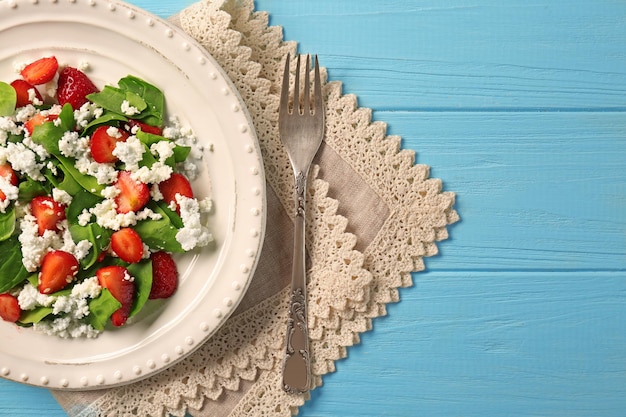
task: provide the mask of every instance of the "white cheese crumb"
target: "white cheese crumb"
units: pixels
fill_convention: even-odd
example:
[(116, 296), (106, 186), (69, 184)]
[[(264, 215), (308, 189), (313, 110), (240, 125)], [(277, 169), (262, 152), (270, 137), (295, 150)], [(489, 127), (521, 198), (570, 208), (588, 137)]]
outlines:
[(201, 224), (200, 213), (200, 205), (196, 199), (190, 198), (176, 194), (176, 201), (179, 206), (181, 218), (183, 222), (183, 227), (176, 233), (176, 239), (181, 245), (184, 250), (188, 251), (197, 247), (205, 246), (214, 239), (208, 228)]
[(140, 111), (135, 107), (130, 105), (129, 101), (125, 100), (124, 100), (121, 105), (121, 113), (127, 116), (132, 116), (140, 113)]

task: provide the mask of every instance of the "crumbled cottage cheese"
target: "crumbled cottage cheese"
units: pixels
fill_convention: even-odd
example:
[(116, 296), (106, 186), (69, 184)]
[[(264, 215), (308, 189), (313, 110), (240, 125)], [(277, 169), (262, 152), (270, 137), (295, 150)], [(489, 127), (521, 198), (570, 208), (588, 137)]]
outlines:
[(184, 227), (179, 230), (176, 235), (176, 239), (181, 245), (183, 249), (187, 251), (199, 246), (204, 246), (213, 241), (213, 237), (208, 228), (201, 224), (201, 207), (205, 209), (211, 205), (203, 202), (202, 206), (197, 200), (176, 194), (176, 200), (180, 208), (180, 213)]
[(130, 103), (126, 100), (124, 100), (121, 105), (121, 112), (127, 116), (132, 116), (140, 113), (139, 109), (135, 107), (130, 105)]
[(138, 169), (138, 163), (142, 160), (144, 151), (144, 146), (138, 138), (134, 135), (128, 137), (126, 141), (118, 141), (112, 153), (115, 156), (126, 165), (126, 169), (130, 171), (134, 171)]

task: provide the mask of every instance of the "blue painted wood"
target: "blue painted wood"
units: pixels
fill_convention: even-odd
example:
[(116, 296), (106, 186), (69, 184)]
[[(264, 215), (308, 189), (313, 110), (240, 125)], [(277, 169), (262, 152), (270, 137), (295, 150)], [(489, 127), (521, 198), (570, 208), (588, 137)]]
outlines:
[[(389, 123), (389, 133), (403, 136), (403, 146), (417, 151), (416, 162), (432, 165), (431, 176), (444, 179), (444, 188), (458, 193), (457, 206), (463, 220), (451, 228), (451, 239), (440, 244), (441, 255), (427, 260), (427, 272), (414, 275), (415, 286), (401, 290), (402, 302), (388, 307), (388, 316), (374, 320), (374, 330), (362, 336), (360, 345), (350, 348), (348, 359), (337, 362), (337, 372), (328, 376), (299, 414), (306, 417), (363, 416), (585, 416), (622, 417), (626, 408), (626, 56), (626, 3), (618, 0), (587, 1), (407, 0), (374, 1), (294, 0), (256, 0), (258, 10), (269, 11), (272, 24), (283, 26), (286, 39), (299, 41), (302, 52), (318, 53), (331, 78), (344, 82), (344, 92), (357, 94), (361, 105), (374, 109), (373, 118)], [(47, 391), (0, 380), (0, 416), (64, 415)], [(191, 0), (133, 0), (135, 4), (165, 17), (189, 4)]]

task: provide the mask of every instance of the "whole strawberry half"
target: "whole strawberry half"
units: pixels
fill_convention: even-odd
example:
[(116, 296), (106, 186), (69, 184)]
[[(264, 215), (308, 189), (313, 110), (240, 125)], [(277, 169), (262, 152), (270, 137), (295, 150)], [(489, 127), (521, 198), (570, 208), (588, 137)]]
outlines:
[(74, 110), (78, 109), (89, 100), (85, 97), (88, 95), (99, 91), (95, 84), (90, 80), (88, 76), (78, 69), (73, 67), (66, 67), (60, 72), (58, 80), (57, 97), (59, 104), (63, 105), (69, 103)]
[(49, 196), (37, 196), (32, 199), (30, 205), (31, 211), (37, 222), (39, 235), (42, 237), (46, 230), (58, 230), (57, 223), (65, 219), (66, 217), (65, 209), (66, 209), (65, 205), (59, 203)]
[(62, 290), (73, 281), (79, 269), (79, 262), (71, 253), (60, 250), (54, 250), (47, 253), (43, 258), (40, 270), (38, 288), (39, 292), (43, 294), (50, 294)]
[(52, 80), (56, 74), (58, 69), (58, 62), (55, 56), (41, 58), (27, 65), (21, 70), (21, 74), (25, 81), (33, 85), (38, 85), (46, 83)]
[(149, 299), (153, 299), (168, 298), (172, 296), (177, 289), (179, 276), (175, 262), (170, 254), (166, 252), (161, 251), (151, 254), (153, 281)]
[(130, 228), (122, 228), (111, 235), (111, 248), (116, 255), (120, 257), (124, 262), (133, 263), (139, 262), (142, 258), (144, 253), (143, 243), (139, 234)]
[(127, 213), (132, 211), (135, 212), (143, 208), (148, 202), (150, 198), (150, 190), (146, 184), (134, 179), (129, 171), (119, 171), (117, 182), (114, 184), (120, 191), (118, 195), (115, 198), (118, 213)]

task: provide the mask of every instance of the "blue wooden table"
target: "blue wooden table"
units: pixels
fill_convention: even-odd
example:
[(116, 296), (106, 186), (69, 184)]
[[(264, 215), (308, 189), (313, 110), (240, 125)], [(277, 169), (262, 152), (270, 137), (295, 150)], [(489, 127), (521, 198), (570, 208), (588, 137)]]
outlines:
[[(372, 0), (257, 0), (257, 9), (270, 12), (271, 24), (284, 26), (285, 39), (300, 41), (301, 52), (317, 53), (332, 79), (344, 81), (344, 92), (358, 94), (360, 106), (374, 109), (374, 118), (389, 123), (389, 133), (403, 136), (403, 147), (417, 150), (417, 161), (432, 166), (431, 175), (444, 180), (444, 189), (457, 192), (457, 209), (463, 220), (450, 228), (451, 239), (440, 244), (440, 255), (426, 260), (427, 272), (414, 275), (415, 286), (401, 290), (401, 302), (389, 307), (387, 316), (374, 321), (374, 330), (363, 335), (361, 344), (350, 349), (348, 358), (337, 363), (337, 372), (327, 376), (299, 415), (306, 417), (339, 416), (586, 416), (623, 417), (626, 413), (626, 1), (539, 0), (396, 0), (383, 2)], [(16, 417), (65, 415), (46, 390), (0, 380), (0, 415)], [(135, 4), (165, 17), (193, 2), (189, 0), (132, 0)]]

